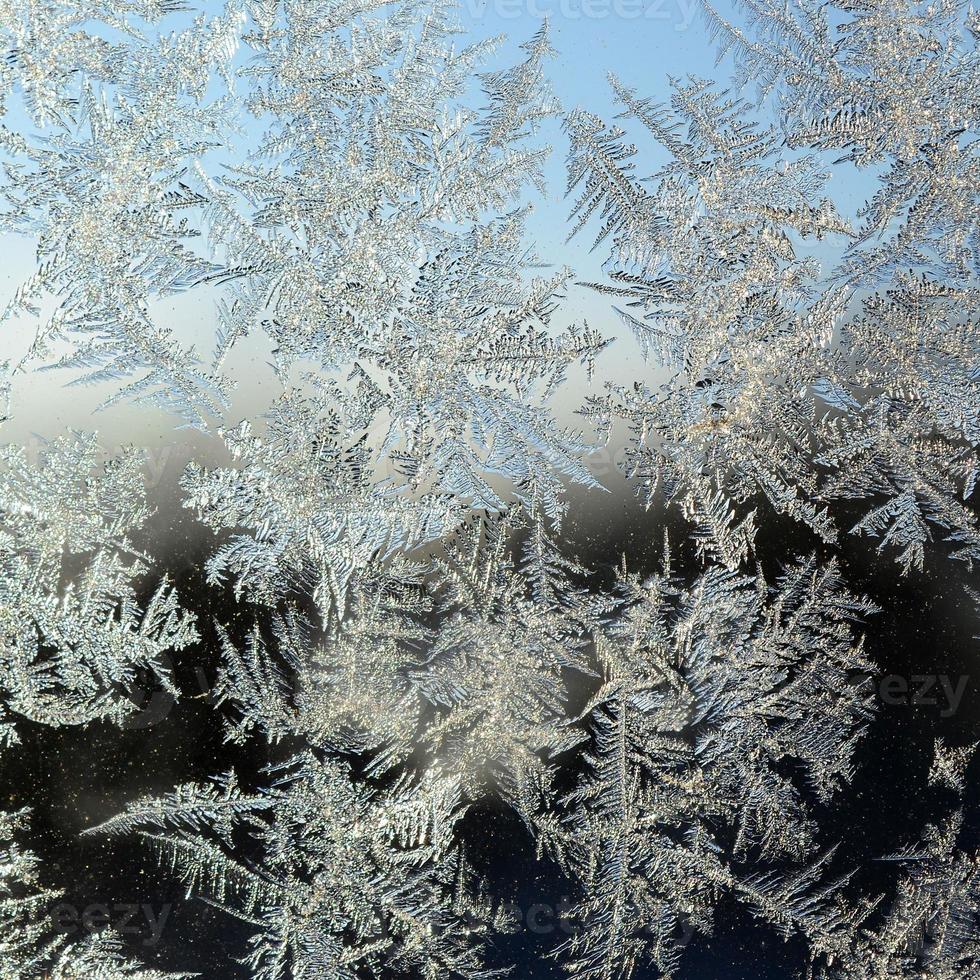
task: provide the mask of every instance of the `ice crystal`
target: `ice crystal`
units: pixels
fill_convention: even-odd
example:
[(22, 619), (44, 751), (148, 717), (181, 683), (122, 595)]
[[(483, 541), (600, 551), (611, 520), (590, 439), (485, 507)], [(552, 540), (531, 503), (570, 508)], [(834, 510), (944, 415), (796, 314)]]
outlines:
[(186, 505), (195, 509), (205, 523), (216, 529), (249, 529), (250, 534), (236, 534), (218, 550), (207, 566), (211, 582), (220, 582), (230, 573), (236, 580), (236, 592), (270, 603), (293, 590), (307, 591), (326, 615), (333, 606), (345, 607), (350, 577), (378, 557), (431, 542), (453, 531), (463, 517), (451, 493), (412, 495), (405, 487), (372, 478), (372, 451), (364, 435), (352, 436), (344, 418), (325, 398), (310, 399), (293, 389), (278, 400), (267, 417), (267, 434), (256, 437), (247, 422), (222, 437), (237, 467), (206, 470), (191, 464), (185, 475)]
[[(228, 74), (242, 15), (232, 8), (223, 18), (199, 19), (188, 30), (150, 38), (134, 19), (159, 16), (176, 8), (167, 0), (138, 4), (13, 2), (4, 6), (0, 34), (6, 46), (4, 90), (19, 94), (40, 131), (25, 135), (0, 129), (0, 149), (5, 154), (3, 195), (8, 205), (1, 226), (30, 235), (37, 243), (37, 271), (19, 288), (6, 312), (39, 314), (44, 297), (55, 296), (58, 305), (40, 328), (31, 355), (47, 358), (58, 341), (69, 337), (74, 343), (54, 364), (83, 370), (79, 382), (117, 381), (136, 375), (128, 384), (117, 387), (107, 401), (136, 398), (176, 412), (189, 424), (202, 424), (202, 413), (217, 411), (221, 403), (220, 383), (198, 367), (196, 353), (177, 344), (173, 329), (154, 318), (153, 302), (206, 280), (218, 267), (190, 244), (198, 233), (180, 213), (201, 201), (181, 179), (193, 160), (224, 139), (225, 114), (221, 103), (207, 100), (207, 90), (215, 74)], [(119, 32), (126, 41), (113, 43), (106, 36)]]
[(957, 850), (956, 844), (962, 824), (962, 812), (956, 812), (944, 825), (927, 827), (921, 843), (884, 860), (898, 862), (905, 870), (884, 921), (877, 929), (864, 928), (854, 933), (851, 946), (841, 951), (841, 955), (828, 957), (826, 965), (815, 972), (822, 980), (833, 978), (860, 980), (883, 976), (909, 978), (928, 977), (937, 980), (959, 980), (974, 975), (980, 963), (980, 949), (977, 938), (980, 921), (980, 857)]
[(246, 36), (255, 56), (246, 73), (254, 82), (253, 105), (272, 120), (256, 153), (220, 184), (206, 180), (208, 234), (223, 253), (231, 296), (222, 314), (222, 348), (260, 323), (273, 342), (280, 371), (307, 361), (324, 371), (353, 372), (358, 415), (368, 409), (363, 425), (380, 436), (379, 463), (387, 461), (413, 485), (432, 485), (481, 507), (503, 506), (484, 474), (502, 475), (525, 496), (546, 495), (555, 508), (560, 475), (592, 485), (593, 481), (577, 458), (585, 447), (551, 420), (540, 404), (574, 361), (591, 361), (604, 344), (595, 332), (573, 327), (557, 338), (548, 326), (568, 273), (531, 279), (535, 260), (524, 243), (524, 189), (538, 183), (545, 148), (533, 142), (540, 121), (557, 112), (541, 68), (550, 49), (543, 29), (525, 47), (527, 59), (513, 68), (483, 76), (486, 104), (476, 111), (460, 101), (470, 74), (485, 54), (486, 45), (453, 50), (451, 10), (442, 4), (402, 4), (384, 18), (369, 16), (376, 4), (365, 2), (338, 8), (331, 4), (257, 6), (255, 28)]
[[(578, 744), (584, 736), (567, 724), (564, 670), (589, 671), (583, 620), (596, 605), (577, 593), (567, 575), (586, 571), (557, 553), (540, 519), (514, 512), (502, 521), (469, 524), (455, 543), (425, 563), (373, 564), (358, 575), (347, 613), (331, 615), (323, 638), (297, 611), (275, 620), (273, 650), (257, 629), (241, 651), (226, 636), (219, 695), (235, 704), (242, 717), (231, 727), (235, 738), (255, 728), (276, 739), (301, 731), (313, 745), (337, 751), (374, 754), (372, 769), (380, 771), (423, 750), (445, 770), (456, 775), (466, 797), (479, 798), (493, 785), (528, 819), (548, 790), (552, 768), (548, 760)], [(519, 532), (527, 536), (521, 559), (514, 560), (512, 536)]]
[[(634, 434), (628, 465), (649, 498), (658, 491), (681, 502), (703, 550), (734, 568), (748, 559), (764, 505), (800, 521), (829, 544), (840, 531), (828, 505), (839, 499), (867, 501), (867, 515), (851, 529), (890, 544), (906, 572), (921, 566), (935, 526), (945, 532), (957, 558), (977, 558), (977, 518), (966, 502), (975, 485), (978, 460), (976, 370), (977, 170), (974, 93), (979, 72), (961, 4), (923, 10), (915, 4), (823, 7), (751, 3), (751, 31), (732, 26), (707, 6), (709, 21), (742, 58), (739, 81), (761, 80), (763, 96), (776, 89), (783, 133), (760, 126), (750, 105), (700, 79), (675, 82), (670, 106), (659, 106), (614, 81), (626, 117), (647, 128), (672, 157), (649, 186), (637, 175), (626, 133), (581, 110), (570, 116), (569, 188), (585, 187), (574, 206), (577, 230), (601, 213), (596, 245), (611, 236), (610, 280), (592, 285), (623, 302), (622, 318), (633, 329), (646, 356), (670, 377), (654, 390), (642, 380), (591, 398), (585, 412), (605, 429), (621, 418)], [(823, 192), (827, 167), (889, 161), (877, 177), (878, 188), (853, 222), (845, 219)], [(836, 265), (822, 270), (807, 251), (827, 234), (845, 246)], [(847, 149), (847, 157), (825, 163), (829, 149)]]
[[(344, 767), (307, 757), (264, 794), (246, 796), (229, 780), (217, 788), (184, 787), (171, 797), (143, 800), (100, 829), (119, 833), (148, 825), (191, 885), (259, 928), (252, 964), (260, 977), (291, 968), (297, 976), (331, 975), (327, 963), (361, 961), (360, 945), (400, 960), (409, 935), (378, 932), (402, 880), (398, 874), (368, 893), (349, 876), (374, 873), (363, 865), (364, 848), (383, 863), (388, 821), (360, 823), (362, 808), (412, 812), (419, 792), (454, 801), (437, 810), (444, 843), (409, 861), (434, 879), (413, 886), (417, 898), (460, 873), (450, 816), (463, 801), (501, 795), (586, 896), (573, 914), (589, 924), (568, 946), (567, 963), (576, 976), (628, 976), (636, 963), (673, 964), (679, 925), (709, 932), (720, 896), (734, 895), (787, 936), (799, 932), (820, 948), (836, 941), (847, 912), (821, 882), (823, 860), (803, 864), (794, 876), (743, 871), (744, 861), (805, 860), (817, 845), (807, 797), (826, 801), (850, 779), (852, 749), (871, 715), (868, 669), (853, 623), (875, 608), (843, 587), (837, 568), (809, 560), (789, 569), (775, 586), (716, 566), (685, 586), (669, 568), (645, 581), (624, 572), (615, 594), (597, 597), (580, 589), (584, 569), (561, 556), (538, 514), (470, 526), (457, 545), (425, 566), (398, 563), (361, 572), (351, 605), (314, 644), (314, 628), (295, 611), (277, 621), (271, 645), (256, 628), (242, 651), (226, 637), (218, 700), (235, 705), (230, 732), (238, 740), (258, 731), (274, 741), (300, 734), (316, 754), (357, 754), (374, 774), (402, 772), (395, 795), (365, 798)], [(250, 825), (266, 845), (275, 869), (246, 869), (229, 852), (237, 822)], [(555, 759), (585, 743), (587, 773), (578, 789), (563, 795), (554, 787)], [(360, 934), (324, 940), (315, 954), (306, 930), (329, 921)], [(573, 712), (567, 694), (571, 675), (593, 688), (584, 710)], [(337, 911), (329, 895), (360, 894), (359, 904)], [(338, 794), (347, 802), (325, 812), (322, 801)], [(794, 781), (784, 769), (788, 758), (803, 779)], [(467, 952), (466, 971), (478, 969)]]
[(132, 536), (148, 515), (141, 453), (133, 451), (100, 464), (95, 436), (63, 437), (42, 449), (35, 465), (19, 447), (7, 447), (0, 455), (0, 511), (4, 515), (0, 549), (3, 657), (0, 661), (0, 694), (9, 711), (49, 725), (80, 724), (104, 716), (119, 722), (138, 708), (126, 695), (141, 670), (153, 674), (164, 686), (170, 686), (165, 652), (183, 649), (197, 639), (193, 615), (183, 610), (173, 589), (165, 579), (139, 601), (150, 562), (135, 547)]
[[(582, 882), (586, 897), (575, 915), (588, 926), (567, 944), (571, 970), (576, 977), (627, 977), (648, 961), (669, 975), (677, 963), (682, 926), (711, 933), (715, 906), (723, 894), (733, 895), (786, 935), (799, 932), (816, 944), (838, 928), (839, 905), (818, 895), (819, 862), (795, 877), (759, 872), (747, 877), (736, 864), (750, 853), (757, 862), (788, 854), (801, 859), (814, 849), (813, 825), (801, 788), (780, 772), (783, 760), (793, 758), (810, 789), (824, 801), (850, 779), (850, 755), (871, 713), (869, 694), (855, 679), (868, 666), (849, 621), (873, 608), (841, 587), (838, 571), (809, 561), (789, 570), (776, 587), (719, 568), (709, 570), (686, 589), (666, 571), (643, 581), (626, 573), (619, 587), (620, 609), (596, 641), (604, 681), (589, 703), (593, 745), (587, 757), (590, 773), (562, 805), (566, 812), (562, 825), (546, 814), (544, 841)], [(733, 832), (730, 850), (719, 831), (726, 826)]]
[[(417, 781), (402, 780), (386, 793), (372, 793), (353, 782), (347, 765), (308, 754), (296, 758), (273, 775), (273, 786), (255, 795), (241, 792), (231, 774), (212, 786), (186, 785), (166, 799), (143, 801), (97, 830), (116, 833), (137, 826), (158, 828), (148, 834), (181, 871), (189, 886), (256, 928), (247, 960), (251, 976), (270, 980), (288, 976), (297, 978), (382, 976), (391, 970), (422, 976), (488, 977), (494, 975), (479, 966), (480, 930), (468, 926), (456, 892), (454, 827), (462, 814), (458, 783), (433, 772)], [(262, 857), (247, 865), (229, 852), (234, 829), (246, 827)], [(206, 827), (214, 833), (204, 837), (193, 833)]]
[[(68, 434), (31, 455), (15, 445), (0, 450), (0, 747), (16, 745), (19, 727), (126, 723), (137, 708), (130, 696), (145, 676), (179, 696), (167, 654), (197, 644), (192, 602), (206, 613), (218, 673), (205, 709), (237, 752), (257, 742), (276, 762), (141, 798), (88, 833), (141, 834), (195, 893), (252, 935), (241, 962), (259, 980), (495, 977), (508, 887), (466, 860), (471, 815), (514, 823), (539, 864), (572, 897), (571, 930), (548, 950), (569, 977), (599, 980), (678, 974), (687, 940), (711, 935), (734, 904), (794, 946), (813, 978), (975, 977), (980, 909), (976, 856), (959, 848), (962, 815), (928, 825), (921, 843), (891, 857), (892, 892), (867, 897), (820, 823), (856, 774), (857, 746), (875, 717), (861, 632), (877, 608), (847, 583), (866, 537), (914, 577), (934, 554), (980, 562), (974, 491), (979, 476), (977, 17), (961, 3), (745, 1), (746, 26), (704, 7), (722, 52), (739, 56), (733, 87), (702, 78), (674, 79), (665, 105), (614, 79), (619, 122), (559, 105), (546, 80), (552, 43), (542, 25), (510, 66), (490, 68), (495, 40), (459, 47), (453, 5), (442, 0), (251, 0), (193, 19), (172, 0), (0, 0), (2, 230), (27, 236), (38, 260), (6, 311), (38, 326), (33, 346), (0, 380), (8, 416), (14, 387), (36, 365), (73, 369), (72, 379), (172, 412), (216, 451), (186, 467), (178, 489), (188, 522), (210, 532), (202, 596), (180, 597), (154, 566), (141, 454), (129, 449), (104, 458), (94, 434)], [(655, 572), (631, 555), (579, 564), (564, 534), (569, 482), (596, 491), (586, 437), (559, 424), (548, 403), (573, 370), (589, 376), (614, 327), (574, 324), (564, 303), (572, 270), (545, 271), (527, 236), (531, 200), (544, 188), (545, 129), (561, 119), (568, 146), (571, 257), (582, 239), (609, 256), (591, 287), (636, 338), (644, 358), (631, 382), (588, 391), (581, 413), (610, 441), (627, 432), (626, 470), (647, 502), (678, 507), (683, 535)], [(77, 943), (49, 933), (44, 867), (21, 843), (28, 813), (0, 813), (0, 976), (15, 978), (172, 978), (140, 966), (107, 931)], [(259, 339), (270, 342), (278, 397), (255, 419), (230, 415), (238, 354)], [(936, 799), (965, 792), (973, 749), (937, 738), (927, 781)], [(217, 324), (186, 339), (160, 301), (188, 292)], [(857, 209), (831, 197), (836, 176), (857, 174), (868, 199)], [(647, 177), (632, 131), (658, 142), (669, 162)]]
[(924, 265), (954, 279), (967, 281), (975, 276), (979, 258), (976, 199), (980, 161), (976, 152), (976, 82), (979, 71), (975, 16), (958, 0), (929, 5), (905, 0), (896, 4), (834, 2), (821, 7), (799, 1), (785, 5), (766, 0), (744, 4), (751, 25), (747, 32), (721, 18), (707, 1), (703, 0), (710, 24), (722, 42), (721, 53), (733, 48), (739, 53), (739, 83), (757, 82), (761, 97), (775, 90), (788, 145), (844, 152), (843, 158), (860, 166), (885, 165), (880, 188), (862, 211), (863, 224), (852, 254), (840, 270), (850, 281), (874, 284), (907, 267)]
[(821, 451), (816, 461), (829, 471), (820, 491), (823, 499), (857, 499), (874, 504), (852, 531), (880, 538), (880, 550), (888, 546), (902, 549), (897, 555), (905, 570), (922, 566), (926, 545), (933, 540), (932, 526), (943, 530), (955, 556), (970, 563), (980, 558), (980, 530), (975, 513), (967, 506), (980, 474), (978, 419), (978, 377), (974, 364), (978, 341), (977, 290), (945, 286), (927, 278), (900, 276), (893, 289), (865, 300), (860, 315), (850, 318), (841, 330), (851, 368), (839, 372), (835, 390), (848, 399), (848, 410), (837, 418), (822, 419), (818, 427)]
[(697, 527), (705, 549), (735, 568), (748, 557), (755, 534), (756, 498), (808, 525), (823, 539), (832, 542), (836, 533), (825, 507), (816, 502), (817, 486), (810, 459), (812, 407), (807, 388), (818, 380), (814, 351), (827, 331), (837, 300), (816, 295), (814, 260), (798, 257), (790, 234), (816, 236), (849, 231), (831, 203), (820, 196), (824, 178), (812, 158), (779, 162), (776, 134), (747, 120), (748, 107), (701, 80), (675, 82), (671, 106), (657, 106), (616, 84), (627, 114), (639, 120), (669, 151), (673, 161), (658, 174), (656, 189), (650, 193), (624, 162), (635, 151), (624, 144), (622, 130), (610, 130), (582, 112), (570, 118), (570, 187), (586, 183), (575, 207), (581, 225), (598, 206), (609, 215), (599, 237), (614, 228), (612, 282), (596, 286), (626, 304), (620, 315), (635, 332), (645, 354), (671, 374), (658, 391), (641, 383), (591, 399), (586, 413), (605, 426), (615, 417), (624, 418), (636, 438), (627, 464), (641, 479), (648, 498), (662, 488), (668, 498), (678, 498)]

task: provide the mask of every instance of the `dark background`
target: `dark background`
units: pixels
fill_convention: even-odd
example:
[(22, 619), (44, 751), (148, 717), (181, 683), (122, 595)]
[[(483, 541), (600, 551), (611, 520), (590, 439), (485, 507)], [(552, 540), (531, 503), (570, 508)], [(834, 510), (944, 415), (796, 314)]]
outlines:
[[(225, 743), (219, 717), (206, 695), (216, 672), (215, 620), (241, 637), (251, 624), (226, 591), (205, 586), (202, 567), (216, 540), (177, 504), (178, 490), (169, 478), (156, 488), (158, 511), (146, 531), (150, 553), (160, 556), (157, 571), (171, 574), (185, 606), (197, 612), (203, 642), (175, 657), (174, 670), (184, 695), (176, 704), (152, 694), (135, 727), (122, 731), (107, 722), (59, 730), (19, 721), (22, 746), (7, 755), (0, 779), (5, 809), (33, 807), (32, 837), (24, 842), (42, 858), (44, 884), (67, 890), (60, 902), (80, 910), (103, 904), (118, 925), (125, 905), (149, 904), (155, 917), (168, 910), (158, 944), (152, 944), (142, 911), (130, 923), (141, 930), (124, 938), (134, 954), (151, 967), (195, 971), (215, 980), (248, 977), (248, 970), (234, 959), (244, 953), (250, 928), (186, 894), (180, 880), (137, 838), (78, 837), (79, 832), (117, 813), (138, 797), (171, 791), (180, 782), (205, 779), (233, 767), (247, 789), (267, 762), (290, 755), (289, 745), (271, 749), (257, 736), (242, 748)], [(964, 587), (976, 583), (965, 564), (946, 559), (939, 545), (928, 555), (926, 570), (903, 577), (890, 557), (875, 554), (876, 542), (844, 534), (837, 553), (851, 589), (868, 595), (883, 610), (865, 625), (867, 653), (884, 675), (942, 674), (969, 677), (958, 712), (944, 718), (939, 707), (879, 703), (877, 716), (859, 747), (855, 782), (817, 812), (823, 846), (839, 845), (831, 872), (855, 872), (850, 893), (886, 896), (884, 914), (900, 868), (896, 864), (874, 860), (918, 839), (924, 824), (946, 817), (959, 803), (951, 792), (926, 786), (934, 738), (941, 736), (952, 746), (980, 739), (977, 646), (980, 618)], [(596, 586), (608, 587), (621, 554), (635, 571), (653, 571), (658, 567), (665, 523), (675, 543), (685, 539), (675, 513), (643, 508), (620, 479), (610, 494), (572, 493), (562, 538), (568, 552), (596, 571)], [(535, 861), (533, 843), (515, 816), (502, 807), (486, 804), (469, 810), (461, 827), (470, 861), (488, 878), (493, 894), (526, 910), (537, 903), (554, 908), (575, 892), (550, 863)], [(733, 904), (720, 908), (716, 936), (694, 939), (685, 950), (680, 976), (700, 980), (800, 976), (806, 962), (803, 944), (784, 941)], [(519, 929), (492, 948), (490, 965), (515, 965), (514, 976), (533, 979), (562, 976), (560, 965), (545, 955), (566, 937), (559, 929)], [(758, 560), (770, 581), (789, 556), (812, 553), (815, 540), (796, 526), (776, 519), (765, 522), (757, 543)], [(962, 848), (980, 845), (978, 762), (969, 769)], [(681, 547), (676, 566), (681, 573), (698, 570), (693, 554)], [(842, 528), (854, 524), (840, 508), (834, 514)], [(654, 976), (641, 968), (636, 980)]]

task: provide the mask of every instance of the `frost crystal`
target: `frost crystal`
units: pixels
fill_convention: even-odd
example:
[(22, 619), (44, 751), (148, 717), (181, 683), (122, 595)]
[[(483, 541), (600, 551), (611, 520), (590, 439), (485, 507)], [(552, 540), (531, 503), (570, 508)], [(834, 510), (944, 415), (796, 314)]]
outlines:
[(137, 591), (149, 568), (147, 557), (136, 550), (131, 536), (148, 516), (141, 455), (133, 451), (99, 466), (97, 442), (93, 436), (65, 437), (43, 449), (35, 466), (22, 449), (10, 447), (0, 454), (0, 512), (4, 516), (0, 543), (0, 593), (2, 658), (0, 662), (0, 697), (11, 712), (48, 725), (81, 724), (104, 716), (120, 722), (137, 707), (126, 695), (141, 670), (151, 672), (164, 686), (171, 687), (163, 654), (195, 643), (194, 616), (181, 608), (175, 592), (164, 579), (141, 605)]
[[(184, 692), (168, 657), (175, 650), (217, 678), (200, 712), (225, 738), (228, 757), (269, 763), (212, 767), (97, 816), (86, 834), (140, 835), (163, 858), (159, 881), (173, 875), (249, 935), (237, 962), (258, 980), (488, 979), (520, 964), (504, 910), (516, 886), (492, 860), (519, 838), (535, 856), (518, 887), (543, 882), (569, 898), (561, 934), (532, 951), (579, 980), (679, 976), (687, 943), (718, 935), (735, 907), (789, 945), (800, 978), (966, 978), (980, 975), (978, 861), (966, 848), (973, 749), (936, 730), (921, 804), (962, 808), (920, 821), (921, 842), (875, 865), (890, 887), (869, 895), (829, 826), (833, 808), (866, 772), (875, 672), (860, 633), (876, 629), (877, 606), (851, 581), (867, 551), (894, 558), (908, 583), (948, 555), (953, 577), (980, 563), (975, 487), (980, 476), (980, 270), (977, 15), (960, 2), (745, 0), (728, 17), (703, 1), (709, 29), (738, 62), (733, 86), (702, 78), (673, 79), (664, 105), (614, 77), (618, 121), (559, 105), (547, 81), (552, 47), (543, 24), (505, 68), (490, 62), (497, 40), (459, 47), (454, 5), (443, 0), (239, 0), (197, 17), (173, 0), (0, 0), (0, 231), (25, 238), (37, 261), (4, 313), (37, 329), (30, 349), (0, 366), (5, 422), (31, 369), (57, 367), (106, 391), (103, 407), (128, 399), (171, 413), (206, 446), (173, 488), (205, 550), (198, 594), (179, 596), (157, 564), (140, 452), (101, 453), (95, 434), (69, 433), (32, 454), (13, 444), (0, 449), (0, 747), (12, 756), (26, 730), (132, 722), (135, 690), (149, 677), (176, 698)], [(0, 978), (178, 980), (141, 965), (109, 930), (74, 939), (51, 932), (46, 911), (58, 896), (22, 808), (0, 815)], [(640, 553), (575, 560), (567, 514), (602, 483), (587, 465), (593, 438), (561, 425), (550, 401), (569, 377), (589, 379), (619, 320), (643, 353), (632, 379), (583, 392), (580, 413), (613, 449), (626, 437), (626, 472), (654, 518), (633, 539), (658, 540), (673, 504), (681, 531), (653, 571)], [(530, 207), (545, 186), (548, 128), (567, 141), (570, 259), (581, 242), (607, 256), (593, 282), (545, 266), (528, 240)], [(278, 395), (238, 416), (236, 364), (267, 342)], [(583, 285), (610, 308), (600, 331), (572, 321), (565, 294)], [(658, 144), (668, 161), (649, 177), (633, 131)], [(179, 293), (202, 315), (180, 326), (167, 307)], [(471, 847), (483, 824), (507, 828), (502, 845)], [(832, 196), (843, 177), (868, 199), (857, 207)]]
[[(977, 477), (976, 300), (978, 180), (975, 127), (976, 47), (963, 36), (962, 6), (841, 6), (832, 28), (827, 6), (747, 4), (757, 37), (729, 24), (707, 6), (709, 22), (742, 57), (742, 80), (761, 79), (763, 97), (776, 88), (782, 112), (781, 133), (754, 123), (752, 107), (702, 80), (675, 81), (670, 106), (657, 105), (613, 81), (626, 116), (646, 128), (672, 157), (650, 188), (637, 175), (625, 133), (580, 110), (569, 118), (569, 188), (584, 188), (574, 205), (576, 231), (601, 214), (596, 244), (612, 237), (608, 281), (592, 285), (622, 302), (621, 316), (633, 330), (646, 356), (670, 375), (656, 390), (641, 381), (591, 398), (584, 412), (605, 429), (622, 419), (634, 437), (627, 465), (648, 498), (659, 492), (681, 502), (702, 550), (735, 569), (750, 557), (764, 506), (799, 521), (825, 542), (834, 543), (840, 530), (827, 505), (841, 499), (868, 501), (867, 514), (852, 530), (893, 546), (904, 569), (920, 568), (935, 526), (944, 531), (956, 557), (972, 561), (978, 556), (978, 521), (966, 503)], [(830, 166), (891, 161), (878, 177), (879, 188), (853, 222), (842, 216), (823, 192), (827, 149), (849, 150)], [(808, 251), (827, 234), (841, 244), (837, 267), (822, 270)]]
[[(461, 815), (458, 784), (434, 773), (415, 782), (404, 780), (381, 796), (354, 785), (346, 765), (307, 754), (296, 758), (274, 774), (273, 787), (253, 796), (239, 791), (232, 774), (218, 781), (218, 787), (186, 785), (169, 797), (135, 804), (129, 811), (98, 830), (117, 832), (140, 826), (181, 830), (177, 833), (145, 832), (177, 865), (188, 884), (257, 928), (246, 963), (255, 978), (382, 976), (390, 969), (420, 976), (447, 975), (478, 979), (495, 975), (479, 966), (480, 933), (467, 927), (454, 890), (456, 861), (453, 829)], [(257, 866), (245, 865), (227, 852), (237, 825), (246, 826), (262, 856)], [(215, 839), (190, 833), (210, 824)]]

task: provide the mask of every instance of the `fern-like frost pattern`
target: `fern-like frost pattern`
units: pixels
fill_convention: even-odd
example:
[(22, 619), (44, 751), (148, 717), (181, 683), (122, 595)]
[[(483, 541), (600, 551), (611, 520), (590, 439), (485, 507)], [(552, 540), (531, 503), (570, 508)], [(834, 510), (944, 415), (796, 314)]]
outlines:
[[(16, 285), (1, 320), (31, 326), (34, 338), (1, 369), (6, 424), (32, 371), (99, 388), (106, 411), (128, 402), (194, 429), (207, 446), (169, 489), (208, 551), (188, 590), (156, 555), (160, 494), (138, 449), (110, 450), (93, 430), (0, 449), (0, 748), (5, 763), (47, 729), (138, 730), (146, 684), (186, 699), (179, 663), (214, 666), (215, 681), (201, 708), (233, 751), (264, 753), (269, 765), (210, 773), (134, 799), (83, 830), (82, 844), (134, 842), (137, 857), (246, 936), (230, 969), (260, 980), (487, 979), (541, 968), (510, 960), (514, 890), (488, 862), (482, 828), (494, 821), (527, 848), (534, 871), (570, 899), (544, 968), (578, 980), (689, 977), (688, 946), (711, 943), (732, 916), (786, 942), (803, 978), (964, 980), (980, 975), (980, 868), (968, 828), (974, 744), (937, 734), (924, 781), (948, 810), (880, 864), (890, 872), (888, 893), (872, 890), (822, 824), (869, 765), (863, 750), (876, 723), (875, 664), (864, 645), (882, 610), (849, 579), (861, 563), (912, 584), (947, 560), (951, 582), (980, 564), (975, 488), (980, 475), (978, 17), (961, 2), (742, 0), (731, 11), (702, 0), (704, 21), (733, 77), (671, 79), (665, 102), (643, 95), (644, 80), (609, 76), (618, 117), (560, 103), (549, 82), (555, 51), (547, 23), (533, 29), (507, 65), (498, 38), (467, 44), (449, 0), (231, 0), (202, 14), (171, 0), (0, 0), (0, 231), (33, 251), (34, 270)], [(0, 978), (181, 980), (141, 959), (109, 928), (73, 938), (50, 928), (50, 908), (65, 892), (26, 806), (0, 811)], [(616, 483), (593, 464), (595, 451), (626, 444), (623, 477), (651, 514), (653, 551), (580, 560), (569, 518)], [(567, 151), (568, 241), (531, 247), (530, 214), (548, 185), (549, 136)], [(261, 412), (240, 418), (241, 363), (261, 348), (277, 393)], [(640, 348), (629, 382), (607, 383), (602, 361), (612, 340)], [(605, 313), (597, 327), (574, 317), (572, 298), (587, 290)], [(833, 198), (841, 174), (869, 192), (858, 208)], [(585, 259), (580, 248), (602, 259), (588, 281), (553, 255)], [(584, 389), (574, 426), (554, 406), (573, 387)], [(205, 315), (178, 324), (169, 305), (177, 297)]]

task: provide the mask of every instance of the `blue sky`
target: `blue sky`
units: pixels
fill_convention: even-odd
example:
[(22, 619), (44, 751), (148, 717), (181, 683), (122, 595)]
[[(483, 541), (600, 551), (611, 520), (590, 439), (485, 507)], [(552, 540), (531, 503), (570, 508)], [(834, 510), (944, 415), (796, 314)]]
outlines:
[[(668, 99), (668, 78), (692, 74), (727, 81), (731, 64), (715, 65), (715, 51), (696, 0), (459, 0), (458, 15), (464, 34), (457, 40), (460, 46), (491, 36), (505, 36), (486, 68), (502, 68), (523, 58), (518, 46), (532, 36), (547, 18), (556, 55), (548, 67), (553, 89), (565, 108), (583, 107), (610, 121), (619, 112), (606, 76), (613, 71), (623, 83), (649, 98)], [(63, 387), (62, 372), (20, 377), (14, 427), (53, 434), (68, 424), (83, 428), (100, 427), (111, 443), (129, 433), (145, 444), (166, 437), (174, 422), (154, 412), (122, 406), (92, 418), (91, 411), (108, 392)], [(533, 197), (535, 210), (528, 227), (530, 242), (545, 264), (572, 266), (578, 279), (601, 279), (605, 247), (588, 252), (594, 235), (588, 229), (567, 245), (569, 202), (564, 198), (566, 145), (556, 120), (543, 136), (554, 145), (546, 170), (546, 194)], [(572, 288), (557, 317), (557, 326), (584, 321), (617, 341), (602, 357), (594, 392), (607, 380), (626, 384), (639, 377), (655, 384), (655, 369), (640, 363), (639, 352), (605, 297), (583, 288)], [(196, 295), (171, 298), (161, 305), (160, 315), (172, 321), (181, 341), (194, 342), (199, 350), (209, 351), (208, 332), (213, 333), (213, 298)], [(254, 395), (233, 409), (241, 417), (275, 394), (274, 385), (263, 369), (268, 353), (265, 339), (256, 335), (227, 366), (231, 372), (242, 371)], [(0, 238), (0, 307), (33, 268), (30, 244), (8, 235)], [(7, 323), (0, 330), (0, 356), (17, 359), (33, 336), (33, 323)], [(637, 173), (643, 177), (656, 171), (667, 159), (650, 134), (637, 130)], [(556, 407), (565, 422), (573, 422), (587, 383), (583, 373), (576, 373), (557, 399)], [(220, 14), (223, 4), (211, 1), (193, 8), (210, 15)], [(723, 16), (739, 19), (727, 0), (720, 0), (716, 7)], [(179, 25), (168, 18), (161, 26), (167, 31)], [(14, 129), (25, 120), (7, 117)], [(834, 186), (831, 192), (838, 198), (843, 188)], [(16, 438), (9, 423), (5, 437)]]
[[(706, 31), (697, 0), (460, 0), (460, 21), (469, 34), (477, 38), (502, 34), (508, 38), (496, 56), (502, 63), (519, 58), (518, 45), (532, 35), (546, 17), (556, 55), (549, 68), (554, 91), (565, 109), (585, 108), (610, 122), (618, 112), (607, 77), (612, 71), (623, 83), (654, 99), (669, 99), (668, 77), (692, 74), (712, 78), (727, 74), (725, 66), (715, 68), (715, 48)], [(566, 144), (556, 128), (548, 136), (554, 148), (547, 170), (547, 200), (536, 202), (537, 213), (530, 225), (543, 257), (574, 265), (577, 271), (584, 262), (593, 276), (597, 270), (584, 254), (592, 241), (585, 234), (566, 251), (562, 246), (567, 230), (568, 203), (564, 200)], [(645, 175), (667, 160), (651, 138), (641, 139), (638, 156), (638, 173)], [(735, 15), (725, 0), (719, 10)]]

